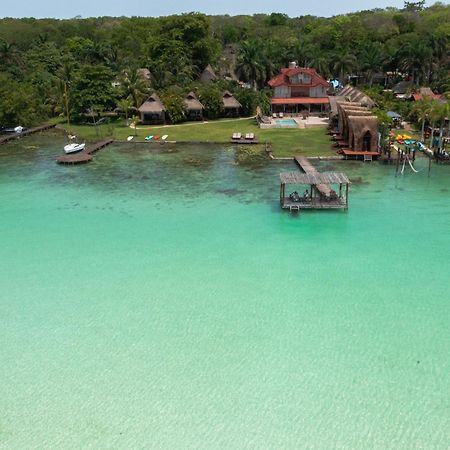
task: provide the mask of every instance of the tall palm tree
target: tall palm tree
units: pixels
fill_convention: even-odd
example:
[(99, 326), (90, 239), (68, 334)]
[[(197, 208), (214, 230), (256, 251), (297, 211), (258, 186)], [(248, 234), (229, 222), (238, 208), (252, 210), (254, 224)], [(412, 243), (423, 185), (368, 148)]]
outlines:
[(429, 118), (432, 107), (432, 103), (428, 97), (424, 97), (423, 99), (415, 103), (414, 107), (414, 111), (421, 123), (421, 142), (424, 142), (424, 137), (425, 123)]
[(362, 58), (362, 67), (365, 72), (367, 77), (369, 81), (369, 86), (372, 87), (373, 83), (373, 76), (376, 71), (382, 69), (384, 63), (386, 59), (382, 44), (378, 43), (370, 42), (364, 49), (361, 56)]
[(128, 114), (131, 109), (133, 106), (133, 104), (131, 100), (129, 99), (122, 99), (117, 102), (117, 106), (121, 111), (125, 113), (126, 123), (127, 127), (128, 125)]
[(63, 112), (66, 117), (68, 128), (70, 125), (70, 97), (71, 91), (72, 75), (74, 67), (70, 60), (65, 60), (62, 65), (59, 69), (56, 75), (57, 89), (60, 104)]
[(448, 102), (443, 102), (445, 103), (440, 103), (437, 108), (438, 108), (438, 114), (440, 121), (439, 142), (439, 150), (442, 150), (443, 146), (443, 136), (444, 132), (445, 122), (450, 116), (450, 106)]
[(149, 91), (148, 87), (142, 77), (141, 77), (138, 72), (136, 68), (124, 70), (122, 74), (122, 80), (125, 93), (127, 97), (131, 100), (134, 107), (138, 108), (142, 103), (146, 96), (148, 95)]
[(258, 83), (265, 79), (265, 71), (263, 57), (260, 43), (257, 41), (244, 41), (240, 49), (237, 60), (236, 69), (237, 74), (245, 81), (250, 82), (256, 91)]
[(441, 116), (440, 106), (437, 101), (433, 100), (431, 103), (430, 114), (429, 112), (431, 123), (431, 130), (429, 146), (432, 150), (434, 142), (434, 134), (435, 126), (437, 122), (440, 122)]
[(334, 56), (335, 62), (333, 68), (334, 72), (338, 74), (340, 80), (343, 84), (345, 76), (351, 73), (355, 69), (357, 65), (357, 61), (355, 55), (351, 53), (347, 48), (341, 48), (337, 50)]

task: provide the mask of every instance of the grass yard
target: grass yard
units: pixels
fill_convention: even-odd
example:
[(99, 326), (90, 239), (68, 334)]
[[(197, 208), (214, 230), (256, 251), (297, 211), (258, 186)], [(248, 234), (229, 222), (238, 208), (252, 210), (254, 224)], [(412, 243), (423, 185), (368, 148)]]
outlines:
[[(321, 127), (305, 129), (259, 129), (254, 118), (246, 118), (244, 119), (225, 119), (208, 122), (189, 122), (177, 125), (155, 126), (138, 126), (136, 139), (143, 140), (146, 135), (169, 135), (168, 140), (181, 141), (206, 141), (229, 142), (232, 134), (236, 132), (255, 134), (260, 143), (271, 142), (274, 156), (280, 157), (297, 155), (312, 156), (327, 156), (335, 154), (335, 149), (332, 148), (330, 138), (326, 133), (326, 129)], [(88, 141), (96, 141), (110, 136), (119, 140), (124, 140), (136, 132), (125, 125), (123, 120), (97, 126), (81, 125), (70, 125), (71, 132)], [(60, 128), (65, 128), (65, 123), (58, 119), (57, 123)]]

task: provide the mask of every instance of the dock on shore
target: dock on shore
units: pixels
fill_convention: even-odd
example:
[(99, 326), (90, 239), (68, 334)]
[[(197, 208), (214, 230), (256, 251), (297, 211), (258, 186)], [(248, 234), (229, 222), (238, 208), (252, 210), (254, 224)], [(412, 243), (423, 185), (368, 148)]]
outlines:
[(50, 129), (55, 128), (56, 124), (45, 124), (40, 126), (31, 128), (25, 130), (20, 133), (14, 133), (6, 136), (0, 137), (0, 145), (9, 142), (13, 140), (19, 139), (28, 135), (40, 132), (49, 130)]
[[(303, 173), (299, 172), (280, 173), (280, 204), (282, 209), (288, 209), (291, 211), (298, 211), (301, 209), (348, 209), (348, 195), (350, 182), (345, 174), (336, 172), (319, 173), (306, 157), (296, 156), (295, 161)], [(305, 185), (310, 187), (310, 192), (306, 191), (303, 196), (295, 192), (286, 197), (286, 185)], [(339, 186), (338, 192), (332, 189), (330, 185), (335, 185)]]
[(67, 154), (57, 157), (56, 161), (60, 164), (79, 164), (89, 162), (93, 159), (93, 154), (109, 145), (115, 141), (112, 139), (108, 139), (101, 141), (94, 144), (77, 153), (71, 154)]

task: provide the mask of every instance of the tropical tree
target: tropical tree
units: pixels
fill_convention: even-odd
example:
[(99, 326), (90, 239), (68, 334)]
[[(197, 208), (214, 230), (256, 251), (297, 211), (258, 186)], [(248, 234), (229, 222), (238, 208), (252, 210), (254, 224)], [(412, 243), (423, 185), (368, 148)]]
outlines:
[(438, 102), (434, 100), (431, 102), (430, 113), (429, 113), (431, 124), (431, 130), (429, 147), (433, 149), (434, 143), (434, 132), (436, 123), (440, 122), (441, 117), (441, 113)]
[(149, 89), (147, 84), (141, 76), (136, 68), (128, 68), (123, 71), (122, 76), (122, 84), (124, 91), (125, 96), (132, 102), (132, 106), (138, 108), (142, 103), (145, 99), (149, 93)]
[(133, 106), (133, 104), (131, 100), (127, 98), (126, 99), (122, 99), (117, 102), (117, 108), (123, 112), (125, 114), (126, 124), (128, 127), (128, 114), (131, 109)]
[(338, 75), (341, 82), (344, 83), (346, 74), (347, 76), (355, 69), (357, 65), (357, 61), (355, 55), (346, 48), (339, 48), (336, 52), (333, 57), (335, 61), (333, 68), (334, 73)]
[(443, 136), (444, 132), (445, 122), (450, 116), (450, 106), (448, 102), (444, 102), (442, 103), (441, 103), (437, 106), (438, 110), (437, 114), (439, 117), (440, 121), (439, 142), (439, 150), (442, 150), (443, 146)]
[(425, 97), (423, 99), (415, 103), (413, 110), (419, 120), (421, 124), (421, 142), (424, 142), (424, 138), (425, 122), (429, 119), (431, 110), (432, 108), (432, 104), (429, 98)]
[(243, 42), (238, 55), (236, 66), (236, 72), (243, 80), (249, 82), (256, 91), (258, 83), (263, 83), (266, 77), (264, 59), (260, 42), (253, 40)]
[(370, 88), (373, 84), (373, 76), (375, 72), (381, 70), (386, 59), (386, 58), (382, 44), (375, 42), (369, 42), (364, 48), (361, 56), (362, 58), (362, 68), (365, 72), (369, 82)]

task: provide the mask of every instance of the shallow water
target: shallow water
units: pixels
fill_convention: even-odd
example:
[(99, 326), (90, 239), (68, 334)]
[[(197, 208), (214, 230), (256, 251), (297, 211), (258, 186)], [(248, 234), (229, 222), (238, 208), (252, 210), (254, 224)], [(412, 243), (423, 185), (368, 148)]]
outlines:
[(450, 437), (450, 301), (448, 292), (450, 236), (450, 167), (433, 166), (429, 177), (427, 159), (416, 162), (421, 172), (395, 177), (395, 166), (343, 162), (320, 162), (320, 170), (344, 170), (352, 180), (349, 212), (306, 212), (297, 217), (281, 211), (278, 204), (278, 172), (295, 169), (294, 164), (237, 158), (232, 148), (117, 145), (101, 150), (90, 165), (67, 167), (54, 164), (62, 146), (60, 138), (40, 136), (0, 147), (0, 362), (0, 449), (65, 448), (256, 448), (267, 449), (326, 448), (372, 448), (383, 449), (448, 448)]

